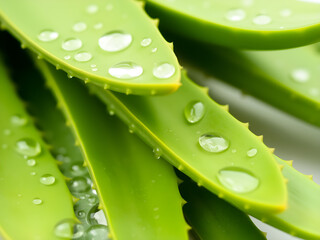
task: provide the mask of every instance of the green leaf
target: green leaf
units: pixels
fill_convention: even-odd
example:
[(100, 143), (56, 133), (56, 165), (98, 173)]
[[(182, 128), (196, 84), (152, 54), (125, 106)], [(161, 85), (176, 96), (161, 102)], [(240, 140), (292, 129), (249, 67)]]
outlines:
[[(42, 141), (39, 133), (32, 123), (32, 119), (27, 114), (20, 100), (15, 93), (10, 81), (2, 60), (0, 60), (0, 77), (1, 81), (0, 108), (1, 117), (0, 120), (0, 154), (1, 158), (0, 179), (0, 203), (1, 207), (0, 222), (0, 233), (7, 239), (59, 239), (54, 234), (55, 228), (59, 222), (68, 219), (75, 219), (70, 192), (69, 192), (64, 179), (48, 150), (46, 144)], [(49, 178), (43, 178), (46, 174), (50, 174)]]
[(263, 233), (255, 226), (247, 215), (203, 188), (198, 187), (189, 180), (185, 180), (179, 187), (182, 197), (188, 202), (184, 205), (183, 210), (187, 220), (193, 229), (202, 240), (223, 239), (243, 240), (244, 239), (261, 240), (266, 239)]
[(152, 16), (160, 18), (162, 27), (172, 32), (188, 38), (196, 39), (206, 43), (212, 43), (236, 48), (249, 49), (278, 49), (291, 48), (305, 45), (319, 41), (320, 37), (319, 33), (320, 29), (320, 18), (319, 14), (320, 6), (317, 1), (296, 1), (286, 0), (282, 1), (272, 0), (255, 1), (251, 0), (238, 1), (234, 0), (229, 1), (209, 0), (177, 0), (173, 1), (157, 0), (146, 0), (147, 4), (146, 9)]
[(305, 47), (287, 50), (275, 51), (241, 51), (213, 46), (202, 46), (195, 42), (187, 41), (176, 38), (176, 50), (178, 55), (187, 62), (212, 75), (243, 90), (244, 92), (248, 93), (289, 113), (296, 117), (315, 125), (320, 126), (320, 71), (318, 66), (320, 59), (320, 54), (318, 50), (318, 45), (312, 45)]
[(102, 0), (93, 2), (89, 0), (81, 1), (71, 0), (41, 1), (43, 0), (25, 1), (13, 0), (13, 1), (0, 1), (0, 18), (3, 28), (7, 29), (17, 38), (21, 41), (22, 47), (28, 47), (39, 55), (39, 58), (43, 58), (67, 72), (70, 77), (75, 76), (87, 82), (91, 81), (106, 88), (129, 94), (143, 94), (150, 95), (170, 93), (176, 90), (180, 85), (180, 67), (172, 50), (172, 46), (163, 39), (156, 26), (158, 22), (151, 19), (145, 14), (141, 4), (130, 0), (114, 0), (106, 2)]
[(130, 134), (128, 130), (118, 119), (108, 116), (104, 106), (95, 96), (89, 96), (86, 88), (79, 82), (67, 79), (65, 75), (44, 62), (39, 62), (38, 66), (47, 81), (63, 111), (68, 122), (69, 122), (89, 169), (100, 198), (100, 206), (106, 213), (110, 230), (110, 238), (115, 239), (176, 239), (187, 239), (187, 225), (184, 220), (181, 205), (181, 198), (179, 194), (176, 178), (172, 167), (165, 162), (154, 158), (151, 150), (135, 136)]
[(284, 212), (277, 214), (268, 214), (261, 220), (271, 225), (295, 236), (306, 239), (320, 239), (320, 208), (319, 204), (320, 200), (320, 186), (311, 180), (310, 177), (299, 172), (292, 167), (292, 161), (284, 161), (277, 157), (274, 158), (283, 166), (282, 174), (288, 180), (288, 207)]
[(246, 124), (240, 123), (235, 119), (221, 106), (208, 97), (206, 90), (196, 86), (183, 74), (182, 80), (183, 86), (176, 92), (170, 95), (153, 97), (141, 96), (128, 96), (107, 91), (92, 85), (91, 88), (108, 106), (110, 113), (115, 113), (129, 126), (134, 126), (137, 132), (147, 143), (153, 147), (156, 155), (163, 155), (165, 159), (198, 183), (241, 209), (254, 215), (258, 215), (262, 212), (278, 212), (285, 209), (286, 203), (286, 190), (280, 170), (271, 153), (272, 151), (265, 146), (260, 139), (249, 131)]

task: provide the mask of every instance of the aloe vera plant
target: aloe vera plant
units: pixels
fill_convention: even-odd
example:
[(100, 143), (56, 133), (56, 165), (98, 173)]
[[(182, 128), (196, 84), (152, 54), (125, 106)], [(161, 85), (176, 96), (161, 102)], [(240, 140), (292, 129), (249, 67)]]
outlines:
[[(318, 5), (311, 1), (283, 2), (223, 1), (211, 0), (166, 1), (154, 0), (146, 1), (146, 13), (143, 1), (126, 0), (108, 1), (64, 1), (46, 2), (37, 0), (32, 2), (0, 1), (0, 18), (2, 29), (8, 30), (33, 57), (26, 57), (13, 38), (1, 32), (0, 48), (6, 55), (0, 65), (0, 125), (1, 133), (0, 200), (3, 208), (0, 220), (0, 232), (3, 239), (175, 239), (191, 239), (265, 239), (264, 234), (248, 219), (251, 215), (289, 234), (305, 239), (320, 239), (320, 210), (318, 206), (320, 187), (308, 177), (293, 169), (290, 162), (281, 160), (273, 154), (274, 150), (264, 144), (262, 136), (257, 136), (248, 129), (248, 124), (238, 121), (229, 113), (228, 108), (213, 101), (208, 95), (208, 89), (195, 85), (181, 69), (171, 45), (161, 35), (170, 36), (176, 44), (178, 57), (192, 66), (203, 67), (206, 71), (310, 123), (319, 126), (319, 92), (316, 46), (309, 46), (291, 50), (252, 52), (243, 49), (282, 49), (296, 47), (316, 42), (319, 38)], [(158, 22), (147, 15), (160, 18), (161, 34), (157, 28)], [(13, 81), (17, 87), (19, 96), (14, 92)], [(43, 78), (48, 88), (43, 88)], [(22, 227), (17, 231), (17, 224)]]

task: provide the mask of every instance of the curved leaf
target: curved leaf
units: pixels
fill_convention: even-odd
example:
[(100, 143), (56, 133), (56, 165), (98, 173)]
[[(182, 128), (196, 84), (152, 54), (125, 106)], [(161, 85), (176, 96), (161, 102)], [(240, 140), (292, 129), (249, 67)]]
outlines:
[[(116, 113), (126, 124), (135, 128), (137, 133), (153, 148), (156, 155), (163, 155), (168, 161), (201, 185), (240, 208), (255, 215), (268, 211), (275, 212), (284, 210), (286, 203), (286, 189), (279, 169), (269, 149), (262, 143), (260, 139), (249, 131), (246, 124), (242, 124), (235, 119), (221, 106), (217, 104), (209, 98), (205, 90), (193, 84), (184, 74), (182, 78), (183, 86), (176, 92), (167, 96), (152, 97), (142, 96), (127, 96), (106, 91), (92, 85), (91, 88), (108, 106), (110, 113)], [(203, 113), (202, 118), (198, 118), (197, 122), (190, 123), (194, 116), (199, 116), (198, 113)], [(195, 103), (200, 103), (193, 108), (189, 108)], [(188, 118), (191, 113), (192, 119)], [(187, 118), (183, 115), (185, 111)], [(252, 156), (247, 155), (254, 152)]]
[[(0, 59), (0, 79), (1, 83), (0, 106), (0, 111), (1, 115), (0, 122), (0, 155), (2, 160), (0, 170), (0, 203), (1, 207), (0, 222), (0, 232), (7, 239), (62, 239), (54, 236), (54, 231), (55, 227), (60, 221), (68, 219), (75, 219), (71, 196), (63, 178), (54, 160), (48, 151), (37, 130), (32, 124), (32, 120), (27, 114), (20, 100), (15, 93), (5, 69)], [(55, 178), (48, 181), (44, 181), (45, 185), (39, 181), (45, 174), (49, 174)]]
[(76, 137), (98, 192), (100, 199), (101, 207), (106, 213), (110, 230), (111, 239), (156, 239), (187, 239), (187, 226), (182, 215), (181, 201), (175, 175), (173, 169), (166, 163), (154, 158), (151, 150), (136, 137), (128, 132), (127, 128), (118, 120), (107, 115), (104, 105), (94, 97), (89, 95), (86, 88), (79, 82), (68, 80), (63, 73), (57, 71), (44, 62), (39, 62), (38, 65), (59, 103)]
[(67, 72), (70, 77), (75, 76), (87, 82), (91, 81), (104, 87), (129, 94), (163, 94), (175, 91), (180, 86), (180, 68), (176, 58), (168, 43), (164, 40), (155, 26), (156, 22), (149, 19), (142, 9), (141, 5), (130, 0), (113, 0), (107, 2), (100, 0), (94, 2), (87, 0), (83, 1), (69, 0), (44, 1), (40, 0), (28, 1), (13, 1), (0, 1), (0, 18), (3, 28), (7, 28), (11, 33), (21, 41), (23, 47), (27, 47), (36, 52), (40, 58), (44, 58), (56, 66)]
[(153, 16), (159, 17), (161, 21), (161, 26), (173, 32), (189, 38), (200, 40), (201, 42), (219, 44), (219, 45), (245, 49), (278, 49), (291, 48), (305, 45), (319, 41), (320, 37), (318, 33), (320, 29), (320, 18), (319, 14), (320, 6), (318, 1), (298, 1), (282, 0), (284, 1), (270, 0), (257, 1), (249, 0), (240, 1), (232, 0), (227, 1), (211, 0), (177, 0), (173, 1), (161, 0), (146, 0), (147, 4), (146, 9)]

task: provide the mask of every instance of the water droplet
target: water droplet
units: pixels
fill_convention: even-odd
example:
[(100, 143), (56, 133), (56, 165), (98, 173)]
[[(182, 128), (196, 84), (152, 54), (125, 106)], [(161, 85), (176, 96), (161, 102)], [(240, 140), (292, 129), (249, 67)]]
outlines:
[(131, 34), (118, 31), (112, 31), (102, 36), (99, 40), (99, 45), (102, 50), (109, 52), (117, 52), (122, 50), (126, 48), (130, 45), (132, 41), (132, 37)]
[(11, 133), (12, 133), (10, 129), (5, 129), (3, 132), (3, 134), (7, 136), (11, 135)]
[(299, 69), (294, 69), (291, 73), (291, 78), (296, 82), (303, 83), (308, 81), (310, 77), (309, 71), (305, 69), (301, 68), (297, 68)]
[(69, 172), (70, 170), (71, 175), (76, 176), (82, 176), (87, 174), (88, 173), (86, 168), (84, 167), (82, 162), (78, 162), (71, 165)]
[(143, 72), (143, 68), (140, 66), (132, 62), (121, 62), (123, 63), (119, 63), (108, 69), (110, 70), (108, 71), (111, 76), (121, 79), (131, 79), (140, 76)]
[(35, 176), (36, 174), (36, 172), (30, 172), (31, 177), (32, 176)]
[(86, 214), (85, 212), (81, 210), (82, 211), (77, 212), (77, 217), (81, 219), (81, 218), (85, 218)]
[(92, 59), (92, 54), (88, 52), (79, 52), (81, 53), (77, 53), (74, 57), (75, 60), (79, 62), (86, 62)]
[(94, 25), (94, 29), (98, 30), (102, 28), (103, 27), (103, 23), (98, 23)]
[(63, 220), (56, 225), (54, 229), (54, 234), (58, 237), (72, 239), (80, 238), (81, 237), (84, 235), (84, 229), (83, 225), (77, 223), (75, 220), (71, 219), (66, 219), (64, 220)]
[(284, 9), (280, 11), (280, 15), (283, 17), (287, 17), (291, 16), (292, 12), (290, 9)]
[(199, 142), (200, 146), (205, 150), (209, 152), (212, 152), (217, 153), (225, 151), (229, 146), (229, 142), (222, 137), (209, 134), (205, 134), (201, 136), (200, 135)]
[(238, 151), (236, 149), (232, 149), (232, 153), (236, 153)]
[(153, 53), (157, 52), (157, 48), (154, 48), (150, 51)]
[(94, 212), (94, 217), (98, 223), (99, 224), (107, 226), (107, 221), (104, 213), (103, 210), (101, 210), (97, 211), (95, 214)]
[(161, 151), (160, 148), (155, 148), (154, 150), (153, 148), (153, 153), (155, 158), (158, 159), (160, 159), (161, 155)]
[(90, 189), (90, 185), (88, 183), (86, 178), (81, 176), (77, 176), (79, 177), (74, 177), (68, 184), (69, 188), (72, 193), (82, 193), (88, 191)]
[(55, 183), (55, 177), (50, 174), (45, 174), (40, 177), (40, 182), (45, 185), (51, 185)]
[(89, 5), (86, 10), (87, 10), (88, 13), (93, 14), (97, 12), (99, 8), (98, 7), (97, 5)]
[(108, 240), (108, 234), (109, 232), (107, 226), (103, 225), (93, 225), (88, 228), (86, 232), (86, 238), (89, 239), (95, 239), (104, 240)]
[(38, 198), (34, 198), (32, 201), (33, 204), (38, 205), (40, 205), (44, 202), (42, 200)]
[(18, 140), (15, 145), (15, 150), (19, 153), (28, 157), (34, 157), (40, 154), (41, 152), (41, 147), (39, 143), (32, 139), (28, 138), (24, 138), (19, 140)]
[(12, 125), (16, 126), (20, 126), (18, 127), (26, 125), (28, 121), (28, 119), (24, 117), (19, 114), (15, 114), (17, 115), (13, 115), (11, 118), (11, 121)]
[(253, 18), (253, 23), (257, 25), (265, 25), (270, 23), (271, 21), (271, 17), (267, 15), (261, 14)]
[(152, 42), (152, 39), (150, 38), (146, 38), (142, 40), (140, 44), (141, 44), (141, 46), (145, 47), (149, 46)]
[(247, 151), (247, 155), (248, 157), (252, 157), (256, 156), (257, 152), (257, 149), (255, 148), (253, 148)]
[(87, 27), (86, 23), (82, 22), (77, 22), (79, 23), (74, 24), (73, 29), (75, 32), (82, 32), (86, 30), (87, 28)]
[(186, 106), (184, 111), (185, 117), (186, 118), (188, 122), (192, 123), (196, 123), (200, 121), (203, 117), (205, 113), (205, 108), (203, 103), (198, 101), (195, 101), (190, 103)]
[(38, 36), (38, 39), (43, 42), (49, 42), (54, 40), (58, 38), (59, 36), (60, 35), (56, 32), (51, 30), (46, 30), (42, 31)]
[(226, 15), (226, 19), (230, 20), (228, 21), (234, 21), (232, 22), (239, 21), (243, 20), (246, 16), (246, 12), (242, 9), (232, 9), (228, 11)]
[(67, 51), (72, 51), (80, 49), (82, 46), (82, 41), (80, 39), (74, 38), (70, 38), (66, 40), (62, 43), (62, 49), (66, 50)]
[(244, 169), (232, 167), (231, 168), (227, 168), (220, 170), (218, 174), (218, 178), (222, 185), (223, 185), (227, 188), (235, 192), (242, 193), (246, 193), (254, 190), (258, 187), (259, 183), (259, 181), (254, 175)]
[(91, 70), (94, 72), (98, 71), (98, 68), (92, 68)]
[(162, 79), (166, 79), (172, 77), (175, 72), (175, 67), (172, 65), (168, 63), (164, 63), (157, 66), (153, 69), (153, 75), (158, 78)]
[(36, 160), (34, 159), (30, 159), (28, 160), (27, 161), (27, 165), (31, 167), (31, 166), (35, 166), (36, 164)]
[(71, 59), (71, 56), (69, 55), (67, 55), (63, 57), (65, 58), (63, 59), (67, 60)]

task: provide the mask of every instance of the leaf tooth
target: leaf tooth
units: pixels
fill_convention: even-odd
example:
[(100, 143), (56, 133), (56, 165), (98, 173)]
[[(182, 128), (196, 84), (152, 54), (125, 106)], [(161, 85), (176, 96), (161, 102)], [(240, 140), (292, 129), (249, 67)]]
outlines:
[(273, 154), (275, 150), (275, 148), (269, 148), (270, 153), (272, 153)]
[(173, 42), (167, 42), (167, 44), (173, 51), (174, 47)]
[(278, 166), (281, 172), (283, 170), (284, 166), (285, 165), (279, 164), (278, 165)]
[(69, 177), (63, 176), (64, 180), (68, 182), (69, 181), (72, 179)]
[(159, 26), (159, 18), (153, 18), (155, 19), (151, 19), (154, 25), (157, 27)]
[(313, 175), (304, 175), (311, 180), (313, 180)]
[(43, 56), (40, 54), (38, 54), (37, 57), (37, 59), (41, 60), (42, 58), (43, 60)]
[(88, 165), (86, 161), (83, 162), (83, 167), (87, 167)]
[(200, 180), (198, 180), (197, 185), (199, 187), (203, 186), (203, 182), (200, 178)]
[(287, 164), (292, 167), (293, 165), (293, 160), (290, 160), (286, 161)]
[(78, 202), (80, 199), (76, 197), (72, 196), (72, 200), (74, 204)]
[(268, 221), (266, 217), (262, 217), (260, 220), (265, 223)]
[(218, 196), (220, 199), (224, 198), (224, 195), (221, 191), (219, 194), (218, 192)]
[(132, 90), (129, 88), (128, 87), (125, 91), (126, 95), (132, 94)]
[(247, 122), (241, 124), (246, 128), (249, 128), (249, 123)]
[(69, 79), (73, 78), (73, 74), (72, 73), (68, 73), (67, 76)]
[(103, 205), (100, 201), (98, 207), (99, 210), (103, 210)]
[(259, 139), (262, 143), (263, 141), (263, 135), (260, 135), (256, 137)]
[(290, 233), (289, 234), (293, 236), (296, 236), (296, 232), (294, 231), (290, 231)]
[(88, 84), (90, 82), (89, 78), (85, 78), (84, 82), (86, 83), (84, 84)]
[(229, 105), (228, 104), (226, 105), (220, 105), (222, 109), (223, 109), (228, 112), (229, 112)]
[(107, 84), (104, 84), (103, 88), (106, 90), (107, 90), (111, 87)]
[(137, 5), (143, 9), (145, 8), (145, 3), (146, 5), (145, 1), (134, 1)]
[(181, 164), (179, 164), (178, 169), (180, 171), (182, 171), (184, 168), (185, 167)]
[(55, 160), (56, 164), (59, 166), (61, 166), (63, 163), (61, 161)]
[(27, 45), (23, 42), (21, 42), (20, 46), (22, 49), (26, 49), (27, 47)]
[(205, 94), (208, 94), (209, 92), (209, 88), (205, 86), (201, 87), (200, 86), (201, 91)]
[(187, 222), (186, 224), (186, 230), (188, 231), (192, 230), (192, 228)]
[(261, 231), (264, 236), (267, 237), (267, 232)]
[(183, 198), (181, 198), (181, 203), (183, 207), (185, 204), (187, 204), (187, 201)]
[(56, 70), (62, 69), (60, 68), (62, 67), (58, 64), (56, 64)]

